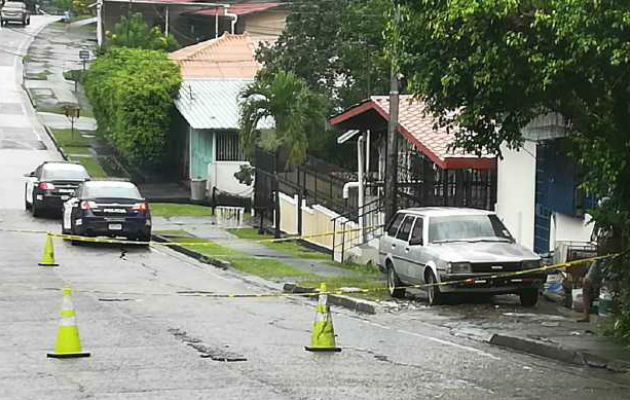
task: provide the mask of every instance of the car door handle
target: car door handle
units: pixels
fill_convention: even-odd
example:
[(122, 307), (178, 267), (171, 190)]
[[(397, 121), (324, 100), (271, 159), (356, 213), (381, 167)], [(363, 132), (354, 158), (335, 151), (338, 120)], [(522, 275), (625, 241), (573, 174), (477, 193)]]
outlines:
[(392, 244), (391, 247), (394, 248), (397, 246), (394, 244)]
[(406, 246), (405, 251), (407, 254), (410, 250), (410, 248), (408, 247), (407, 248)]

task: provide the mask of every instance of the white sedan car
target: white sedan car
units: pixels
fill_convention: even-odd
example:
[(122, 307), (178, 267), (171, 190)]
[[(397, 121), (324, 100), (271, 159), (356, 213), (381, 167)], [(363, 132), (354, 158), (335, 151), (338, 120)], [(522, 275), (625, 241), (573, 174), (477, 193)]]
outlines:
[(533, 306), (537, 303), (539, 291), (546, 276), (540, 271), (497, 279), (489, 279), (489, 275), (499, 274), (536, 268), (540, 267), (540, 257), (531, 251), (517, 244), (495, 213), (488, 211), (462, 208), (433, 207), (401, 209), (388, 224), (379, 244), (379, 267), (387, 273), (389, 293), (394, 297), (404, 297), (405, 286), (454, 281), (458, 283), (431, 286), (427, 288), (430, 305), (440, 304), (447, 293), (519, 294), (522, 306)]

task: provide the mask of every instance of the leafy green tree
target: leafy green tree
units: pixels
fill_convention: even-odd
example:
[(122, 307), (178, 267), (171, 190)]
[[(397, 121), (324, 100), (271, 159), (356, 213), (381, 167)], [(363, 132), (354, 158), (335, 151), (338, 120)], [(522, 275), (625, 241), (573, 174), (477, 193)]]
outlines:
[[(400, 24), (390, 24), (387, 35), (393, 40), (389, 50), (397, 53), (401, 71), (408, 79), (408, 90), (424, 99), (443, 125), (452, 127), (456, 124), (463, 128), (455, 131), (456, 145), (470, 151), (480, 152), (486, 150), (499, 154), (502, 142), (515, 149), (522, 144), (521, 129), (537, 116), (550, 112), (560, 113), (568, 122), (569, 136), (574, 144), (573, 156), (584, 172), (582, 187), (592, 196), (607, 199), (599, 209), (591, 210), (597, 225), (612, 229), (618, 248), (627, 247), (630, 227), (630, 36), (630, 2), (611, 0), (588, 1), (582, 0), (398, 0), (402, 7), (402, 20)], [(621, 334), (630, 339), (630, 314), (628, 302), (628, 265), (618, 261), (617, 270), (622, 272), (625, 291), (623, 298), (625, 312), (620, 318)]]
[(162, 51), (117, 47), (113, 47), (94, 61), (85, 76), (84, 83), (87, 95), (93, 107), (99, 129), (113, 146), (133, 165), (153, 167), (159, 165), (164, 161), (164, 157), (171, 139), (168, 135), (171, 119), (174, 109), (173, 99), (178, 92), (181, 79), (178, 66), (168, 59), (167, 54)]
[(91, 0), (72, 0), (71, 4), (72, 6), (72, 11), (77, 15), (87, 15), (91, 14), (91, 9), (88, 7), (94, 2)]
[(164, 50), (169, 52), (178, 49), (179, 45), (176, 40), (172, 35), (162, 33), (159, 27), (149, 28), (142, 13), (135, 13), (128, 20), (126, 16), (122, 16), (119, 22), (115, 24), (114, 32), (106, 32), (106, 47), (126, 47), (156, 50)]
[[(281, 153), (286, 152), (288, 163), (295, 165), (304, 161), (310, 140), (325, 131), (326, 113), (326, 102), (324, 97), (310, 90), (306, 82), (291, 72), (280, 71), (276, 73), (263, 73), (258, 75), (255, 81), (240, 94), (243, 101), (240, 114), (241, 128), (241, 141), (244, 151), (252, 158), (255, 148), (259, 146), (266, 150)], [(275, 129), (265, 130), (258, 129), (259, 121), (271, 118), (275, 121)]]
[(389, 63), (384, 55), (385, 41), (382, 34), (391, 4), (389, 0), (314, 0), (310, 2), (295, 2), (290, 5), (291, 14), (287, 18), (285, 30), (272, 47), (262, 47), (258, 54), (258, 60), (263, 63), (267, 71), (291, 71), (297, 76), (307, 81), (311, 88), (325, 95), (330, 100), (331, 112), (337, 111), (366, 98), (371, 94), (380, 94), (389, 92)]

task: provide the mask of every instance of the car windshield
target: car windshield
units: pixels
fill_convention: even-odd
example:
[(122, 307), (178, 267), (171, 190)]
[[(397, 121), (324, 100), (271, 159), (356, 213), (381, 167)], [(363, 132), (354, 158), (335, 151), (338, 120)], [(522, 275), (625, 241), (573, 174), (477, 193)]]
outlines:
[(496, 215), (464, 215), (462, 216), (454, 216), (434, 217), (430, 218), (429, 229), (429, 242), (434, 243), (441, 243), (455, 241), (513, 241), (512, 237), (508, 231)]
[(6, 4), (5, 2), (4, 8), (15, 9), (21, 9), (25, 8), (25, 4), (24, 3), (16, 2), (7, 2)]
[(79, 181), (88, 179), (89, 175), (83, 166), (74, 164), (51, 164), (44, 166), (41, 180), (79, 180)]
[(139, 201), (142, 197), (136, 186), (130, 183), (121, 182), (107, 183), (98, 182), (100, 183), (87, 184), (84, 188), (82, 193), (84, 198), (92, 198), (90, 199), (104, 198), (138, 199)]

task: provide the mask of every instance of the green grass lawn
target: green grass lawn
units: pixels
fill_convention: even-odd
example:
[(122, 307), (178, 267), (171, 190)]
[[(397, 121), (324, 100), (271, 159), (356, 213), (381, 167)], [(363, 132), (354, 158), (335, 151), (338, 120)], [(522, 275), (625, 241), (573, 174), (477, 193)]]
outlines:
[(72, 161), (78, 162), (85, 167), (89, 175), (94, 178), (103, 178), (108, 176), (107, 174), (96, 160), (92, 158), (78, 158)]
[(71, 129), (51, 129), (52, 132), (59, 146), (66, 148), (67, 147), (87, 147), (91, 144), (88, 138), (82, 137), (80, 131), (75, 129), (74, 134), (73, 134)]
[(91, 155), (90, 147), (83, 147), (67, 146), (63, 148), (65, 153), (69, 155), (77, 154), (78, 155)]
[(328, 254), (309, 249), (292, 240), (281, 241), (277, 242), (267, 241), (265, 240), (274, 239), (272, 235), (259, 234), (257, 228), (244, 228), (242, 229), (230, 229), (229, 232), (242, 239), (259, 241), (262, 240), (260, 243), (272, 249), (289, 254), (298, 258), (322, 260), (327, 260), (332, 257)]
[(224, 247), (208, 240), (194, 237), (187, 237), (179, 231), (157, 231), (158, 234), (163, 233), (174, 235), (181, 235), (178, 237), (170, 237), (169, 240), (176, 243), (203, 243), (203, 246), (197, 245), (184, 246), (208, 256), (229, 262), (234, 268), (245, 273), (255, 275), (267, 279), (289, 277), (314, 277), (310, 273), (297, 269), (272, 258), (253, 257), (241, 252)]
[(166, 217), (183, 216), (190, 216), (194, 217), (203, 216), (212, 216), (212, 208), (204, 206), (191, 204), (163, 203), (150, 203), (151, 213), (154, 216)]

